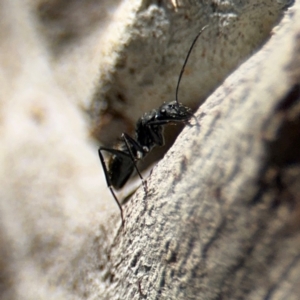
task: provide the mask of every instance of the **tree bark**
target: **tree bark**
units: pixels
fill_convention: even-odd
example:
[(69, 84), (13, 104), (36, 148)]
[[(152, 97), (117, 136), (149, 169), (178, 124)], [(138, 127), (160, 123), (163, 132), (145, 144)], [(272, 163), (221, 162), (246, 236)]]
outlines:
[(147, 192), (140, 188), (124, 209), (126, 222), (124, 228), (120, 227), (109, 252), (109, 282), (104, 293), (108, 299), (298, 299), (300, 294), (299, 282), (300, 274), (300, 236), (299, 232), (300, 166), (300, 26), (299, 3), (295, 3), (295, 8), (290, 10), (268, 43), (227, 79), (202, 105), (166, 156), (154, 169), (147, 181)]

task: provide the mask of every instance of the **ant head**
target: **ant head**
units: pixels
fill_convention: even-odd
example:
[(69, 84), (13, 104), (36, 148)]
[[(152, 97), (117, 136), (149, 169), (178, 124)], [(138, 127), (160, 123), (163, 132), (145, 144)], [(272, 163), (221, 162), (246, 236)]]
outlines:
[(183, 105), (183, 104), (179, 103), (175, 100), (167, 103), (164, 103), (158, 110), (155, 119), (160, 124), (164, 124), (174, 122), (183, 122), (188, 120), (192, 115), (192, 113), (189, 107)]

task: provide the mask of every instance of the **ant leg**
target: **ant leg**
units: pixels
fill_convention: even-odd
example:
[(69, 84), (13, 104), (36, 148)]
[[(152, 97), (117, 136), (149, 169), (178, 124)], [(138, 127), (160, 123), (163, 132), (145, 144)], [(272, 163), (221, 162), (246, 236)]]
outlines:
[(102, 166), (105, 176), (108, 188), (110, 189), (110, 191), (114, 198), (120, 210), (121, 217), (122, 223), (122, 227), (124, 227), (124, 223), (125, 223), (123, 215), (123, 210), (118, 199), (117, 198), (113, 190), (109, 176), (107, 168), (105, 163), (104, 158), (101, 152), (102, 148), (100, 147), (98, 150), (100, 161), (102, 165)]
[(146, 188), (146, 183), (141, 174), (138, 168), (136, 163), (137, 159), (135, 158), (129, 145), (129, 141), (135, 148), (138, 148), (136, 143), (130, 136), (125, 133), (123, 133), (122, 136), (123, 139), (129, 152), (133, 162), (135, 168), (142, 182), (145, 192), (147, 192)]

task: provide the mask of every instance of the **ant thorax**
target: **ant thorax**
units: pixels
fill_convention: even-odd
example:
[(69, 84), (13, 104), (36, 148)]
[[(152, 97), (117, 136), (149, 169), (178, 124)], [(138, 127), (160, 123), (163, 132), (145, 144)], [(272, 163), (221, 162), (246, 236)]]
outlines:
[(159, 124), (155, 124), (155, 122), (157, 114), (157, 110), (153, 110), (149, 112), (144, 114), (137, 122), (136, 126), (135, 135), (137, 142), (141, 145), (143, 145), (143, 149), (147, 152), (151, 151), (155, 146), (164, 146), (163, 126)]

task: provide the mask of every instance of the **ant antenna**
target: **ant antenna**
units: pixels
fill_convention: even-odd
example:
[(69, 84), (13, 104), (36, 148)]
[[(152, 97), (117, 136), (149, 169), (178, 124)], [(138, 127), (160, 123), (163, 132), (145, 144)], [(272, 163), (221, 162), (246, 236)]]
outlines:
[(192, 43), (188, 52), (185, 60), (183, 65), (179, 76), (177, 85), (176, 89), (175, 98), (177, 104), (179, 103), (178, 100), (178, 94), (180, 82), (186, 65), (189, 58), (191, 52), (197, 40), (202, 33), (208, 26), (209, 25), (207, 25), (203, 27), (197, 35)]

